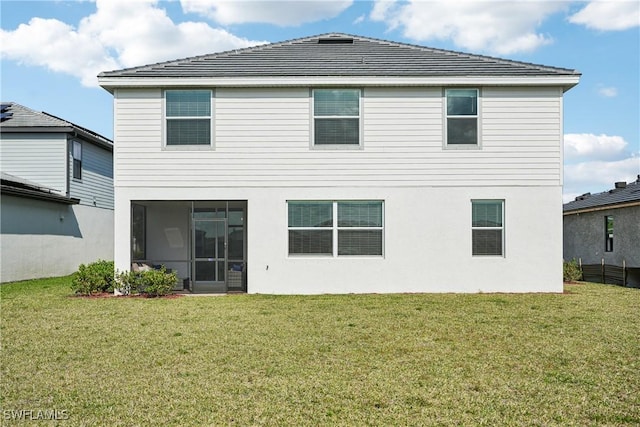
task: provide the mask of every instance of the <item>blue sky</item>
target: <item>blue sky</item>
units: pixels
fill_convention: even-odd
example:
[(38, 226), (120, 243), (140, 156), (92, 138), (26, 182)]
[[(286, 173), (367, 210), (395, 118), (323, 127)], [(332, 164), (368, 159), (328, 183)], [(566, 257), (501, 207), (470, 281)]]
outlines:
[(564, 100), (565, 201), (585, 192), (605, 191), (613, 186), (614, 181), (633, 181), (640, 172), (640, 2), (621, 0), (587, 1), (523, 1), (499, 2), (487, 0), (459, 1), (238, 1), (198, 0), (164, 1), (144, 0), (48, 1), (1, 1), (0, 10), (1, 99), (53, 114), (112, 138), (112, 97), (97, 85), (95, 75), (99, 72), (330, 32), (341, 32), (574, 69), (583, 73), (580, 84), (566, 93)]

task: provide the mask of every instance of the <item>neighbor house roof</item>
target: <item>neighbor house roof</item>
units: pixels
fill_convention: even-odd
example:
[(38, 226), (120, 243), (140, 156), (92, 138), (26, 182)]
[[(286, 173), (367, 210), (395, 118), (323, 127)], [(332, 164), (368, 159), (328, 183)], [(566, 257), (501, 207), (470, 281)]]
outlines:
[(585, 211), (602, 210), (617, 207), (640, 205), (640, 174), (637, 180), (630, 183), (622, 182), (616, 183), (615, 188), (604, 192), (593, 194), (587, 193), (577, 197), (572, 201), (563, 205), (563, 210), (564, 214), (571, 214)]
[(36, 133), (57, 133), (57, 132), (74, 134), (103, 147), (111, 151), (113, 150), (113, 142), (99, 134), (83, 127), (45, 112), (39, 112), (13, 102), (2, 102), (0, 105), (1, 112), (0, 127), (0, 133), (16, 132), (21, 133), (29, 132)]
[(28, 198), (55, 202), (65, 204), (78, 204), (80, 199), (64, 196), (59, 194), (54, 190), (37, 183), (4, 172), (0, 172), (0, 187), (2, 195), (11, 195), (19, 197), (24, 197)]
[(330, 33), (286, 41), (137, 67), (100, 73), (99, 78), (102, 86), (109, 87), (113, 78), (212, 78), (319, 77), (378, 77), (382, 78), (401, 77), (457, 77), (461, 78), (476, 77), (563, 77), (567, 89), (576, 84), (580, 74), (574, 70), (527, 63), (401, 43), (340, 33)]

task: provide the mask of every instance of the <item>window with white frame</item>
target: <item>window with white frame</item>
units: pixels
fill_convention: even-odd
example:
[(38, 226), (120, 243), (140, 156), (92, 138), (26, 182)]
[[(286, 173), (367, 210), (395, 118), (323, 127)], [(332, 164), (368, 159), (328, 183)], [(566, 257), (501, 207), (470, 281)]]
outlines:
[(446, 145), (463, 147), (478, 146), (478, 89), (445, 89), (446, 105)]
[(485, 255), (504, 256), (504, 200), (472, 200), (472, 255), (483, 256)]
[(363, 256), (382, 256), (384, 232), (383, 201), (288, 201), (288, 229), (289, 255)]
[(351, 147), (360, 145), (360, 101), (361, 93), (360, 89), (313, 89), (313, 146), (334, 146)]
[(73, 178), (78, 180), (82, 179), (82, 146), (81, 142), (77, 141), (73, 141), (72, 146), (72, 157), (73, 161), (72, 174)]
[(211, 103), (212, 94), (211, 90), (165, 90), (166, 146), (211, 145), (212, 112)]

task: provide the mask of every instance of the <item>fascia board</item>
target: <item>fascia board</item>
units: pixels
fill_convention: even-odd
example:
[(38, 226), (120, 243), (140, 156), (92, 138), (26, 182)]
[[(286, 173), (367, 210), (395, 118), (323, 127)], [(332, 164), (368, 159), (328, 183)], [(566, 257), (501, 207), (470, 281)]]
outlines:
[(580, 75), (572, 76), (543, 76), (497, 77), (493, 76), (481, 77), (349, 77), (266, 77), (217, 77), (213, 78), (187, 77), (103, 77), (99, 78), (99, 85), (112, 93), (114, 88), (124, 87), (218, 87), (305, 87), (312, 86), (316, 87), (325, 86), (466, 86), (562, 86), (565, 91), (578, 84)]

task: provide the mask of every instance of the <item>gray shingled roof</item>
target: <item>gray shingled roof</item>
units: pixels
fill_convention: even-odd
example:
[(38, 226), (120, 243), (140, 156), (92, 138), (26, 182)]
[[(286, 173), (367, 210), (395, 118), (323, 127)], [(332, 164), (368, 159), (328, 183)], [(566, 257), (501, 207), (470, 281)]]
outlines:
[(339, 76), (352, 77), (373, 76), (377, 77), (486, 76), (580, 76), (578, 72), (574, 70), (533, 64), (382, 40), (340, 33), (330, 33), (232, 51), (217, 53), (144, 66), (100, 73), (99, 77), (279, 77), (285, 76), (308, 77)]
[(1, 102), (3, 113), (10, 113), (5, 115), (0, 122), (0, 133), (15, 132), (57, 132), (70, 133), (74, 132), (92, 142), (112, 150), (113, 146), (113, 142), (109, 139), (95, 132), (45, 112), (39, 112), (19, 104), (12, 102)]
[(608, 191), (595, 194), (588, 193), (577, 197), (574, 201), (564, 204), (563, 209), (564, 213), (594, 208), (633, 202), (640, 202), (640, 174), (637, 181), (626, 184), (626, 188), (615, 188)]
[(8, 108), (2, 110), (13, 114), (8, 118), (0, 123), (0, 129), (4, 130), (9, 128), (30, 127), (41, 127), (45, 128), (50, 127), (54, 127), (67, 128), (73, 126), (72, 124), (56, 117), (45, 113), (36, 111), (16, 103), (10, 102), (2, 102), (2, 106), (7, 106)]
[(67, 204), (79, 204), (79, 199), (65, 196), (58, 194), (54, 190), (31, 181), (4, 172), (0, 172), (0, 188), (3, 195), (11, 195), (19, 197), (25, 197), (35, 199), (51, 201)]

